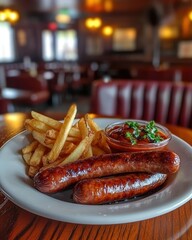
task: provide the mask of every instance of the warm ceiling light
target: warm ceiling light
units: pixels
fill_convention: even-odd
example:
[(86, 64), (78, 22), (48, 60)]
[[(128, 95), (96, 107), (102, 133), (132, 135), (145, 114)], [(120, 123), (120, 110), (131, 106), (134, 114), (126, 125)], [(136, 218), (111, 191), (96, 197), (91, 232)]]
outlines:
[(165, 39), (177, 38), (178, 36), (178, 29), (176, 27), (164, 26), (165, 27), (161, 27), (159, 30), (159, 34), (160, 38)]
[(87, 28), (93, 28), (94, 26), (93, 19), (92, 18), (88, 18), (87, 20), (86, 18), (85, 24)]
[(6, 18), (10, 18), (9, 17), (12, 11), (9, 9), (4, 9), (4, 12), (6, 16)]
[(110, 12), (113, 10), (113, 4), (111, 0), (106, 0), (104, 3), (104, 7), (105, 11)]
[(94, 26), (95, 28), (99, 28), (102, 24), (102, 22), (100, 18), (95, 18), (94, 21)]
[(188, 15), (188, 16), (191, 22), (192, 20), (192, 10), (191, 10)]
[(87, 20), (86, 18), (85, 24), (87, 28), (94, 28), (92, 29), (96, 28), (95, 29), (99, 28), (102, 24), (102, 22), (100, 18), (88, 18)]
[(10, 14), (9, 18), (11, 22), (14, 22), (18, 21), (19, 17), (19, 15), (16, 11), (12, 11)]
[(6, 21), (6, 14), (2, 11), (0, 11), (0, 21)]
[(98, 11), (102, 9), (102, 0), (86, 0), (85, 3), (86, 8), (91, 9), (95, 11)]
[(113, 31), (113, 28), (110, 26), (105, 26), (102, 31), (105, 36), (109, 36), (112, 35)]
[(18, 21), (19, 17), (19, 13), (15, 11), (13, 11), (9, 9), (5, 9), (1, 11), (0, 12), (0, 21), (7, 21), (13, 23), (17, 21)]

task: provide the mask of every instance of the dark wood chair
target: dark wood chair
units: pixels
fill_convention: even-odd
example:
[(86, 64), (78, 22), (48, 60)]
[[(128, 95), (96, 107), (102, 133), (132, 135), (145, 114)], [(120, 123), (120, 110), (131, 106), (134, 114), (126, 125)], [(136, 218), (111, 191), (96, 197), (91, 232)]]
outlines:
[(66, 93), (68, 89), (68, 84), (65, 77), (65, 72), (62, 70), (58, 70), (60, 71), (56, 71), (52, 72), (53, 76), (48, 80), (47, 81), (49, 92), (50, 92), (51, 102), (53, 105), (57, 105), (58, 103), (62, 102), (63, 98)]

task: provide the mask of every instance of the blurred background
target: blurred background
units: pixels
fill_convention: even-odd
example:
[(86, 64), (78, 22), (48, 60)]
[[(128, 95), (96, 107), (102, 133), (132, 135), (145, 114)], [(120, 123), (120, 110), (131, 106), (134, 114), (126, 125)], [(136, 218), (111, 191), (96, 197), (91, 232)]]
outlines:
[[(81, 104), (79, 112), (90, 111), (90, 101), (93, 82), (97, 80), (108, 81), (115, 79), (149, 79), (162, 81), (167, 80), (174, 82), (185, 81), (189, 83), (192, 79), (192, 72), (191, 68), (192, 58), (192, 0), (81, 0), (30, 0), (26, 1), (18, 0), (0, 0), (0, 84), (2, 107), (0, 107), (2, 113), (12, 111), (27, 111), (31, 109), (44, 110), (65, 110), (72, 101)], [(4, 105), (8, 103), (8, 108)]]

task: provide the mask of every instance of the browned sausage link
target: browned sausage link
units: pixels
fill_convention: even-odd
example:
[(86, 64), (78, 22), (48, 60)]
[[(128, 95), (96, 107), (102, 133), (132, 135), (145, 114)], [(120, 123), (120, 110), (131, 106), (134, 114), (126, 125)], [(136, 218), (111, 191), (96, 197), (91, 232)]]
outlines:
[(121, 173), (132, 172), (138, 172), (161, 173), (168, 174), (176, 172), (179, 168), (180, 162), (178, 155), (173, 152), (167, 151), (159, 151), (155, 152), (148, 152), (126, 153), (107, 154), (93, 157), (67, 164), (61, 167), (49, 168), (39, 172), (34, 178), (34, 185), (38, 190), (46, 193), (50, 193), (57, 192), (83, 179), (88, 178), (92, 178), (112, 175)]
[(86, 179), (82, 180), (75, 185), (73, 192), (73, 199), (76, 203), (87, 204), (100, 204), (118, 201), (127, 199), (142, 195), (158, 187), (164, 183), (168, 175), (158, 173), (154, 174), (146, 173), (132, 173), (134, 174), (129, 174), (121, 176), (90, 179)]

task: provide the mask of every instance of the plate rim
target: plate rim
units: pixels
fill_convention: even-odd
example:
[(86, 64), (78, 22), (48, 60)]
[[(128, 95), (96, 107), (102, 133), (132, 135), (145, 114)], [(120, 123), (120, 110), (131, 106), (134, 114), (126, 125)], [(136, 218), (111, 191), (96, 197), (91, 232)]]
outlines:
[[(181, 206), (187, 202), (192, 198), (192, 188), (189, 194), (179, 202), (177, 200), (171, 207), (170, 205), (168, 209), (159, 209), (154, 213), (148, 212), (148, 214), (145, 213), (145, 217), (141, 214), (135, 214), (131, 215), (131, 219), (124, 214), (120, 216), (122, 218), (114, 217), (110, 219), (109, 220), (109, 215), (102, 214), (100, 215), (94, 216), (95, 219), (90, 220), (87, 216), (82, 216), (81, 214), (81, 218), (76, 216), (76, 214), (74, 218), (74, 215), (70, 217), (71, 216), (58, 217), (57, 214), (51, 214), (51, 216), (49, 212), (38, 212), (40, 211), (34, 208), (36, 206), (29, 206), (27, 205), (24, 200), (24, 204), (20, 201), (17, 199), (15, 199), (15, 195), (12, 194), (3, 187), (2, 182), (0, 177), (0, 186), (1, 190), (5, 196), (15, 204), (24, 209), (34, 214), (51, 219), (67, 222), (82, 224), (90, 224), (95, 225), (95, 224), (99, 225), (112, 224), (117, 224), (128, 223), (145, 220), (147, 219), (154, 218), (172, 211)], [(8, 145), (13, 143), (15, 139), (16, 138), (22, 136), (22, 135), (27, 133), (27, 129), (17, 134), (4, 143), (0, 148), (0, 157), (1, 155), (2, 149), (9, 147)], [(184, 141), (184, 140), (173, 134), (172, 133), (172, 138), (170, 142), (172, 142), (175, 138), (177, 142), (178, 141), (181, 141), (183, 145), (184, 144), (186, 148), (190, 148), (191, 153), (192, 149), (191, 145)], [(110, 205), (102, 205), (100, 206), (96, 205), (92, 206), (86, 205), (76, 204), (74, 205), (78, 206), (77, 205), (81, 208), (85, 208), (89, 209), (95, 207), (100, 209), (101, 207), (102, 206), (107, 206), (109, 207)], [(99, 121), (100, 119), (108, 121), (109, 119), (113, 121), (119, 120), (122, 120), (122, 118), (105, 118), (101, 117), (103, 118), (96, 118), (93, 120)], [(35, 189), (32, 190), (35, 191), (45, 197), (47, 195), (39, 192)], [(71, 203), (64, 202), (64, 204), (70, 206), (75, 203)], [(122, 203), (121, 206), (122, 206), (128, 203)], [(0, 160), (0, 166), (2, 163), (1, 158)], [(136, 201), (142, 201), (143, 199)], [(24, 164), (23, 162), (23, 167), (25, 167)], [(116, 205), (112, 205), (111, 206), (115, 206)]]

